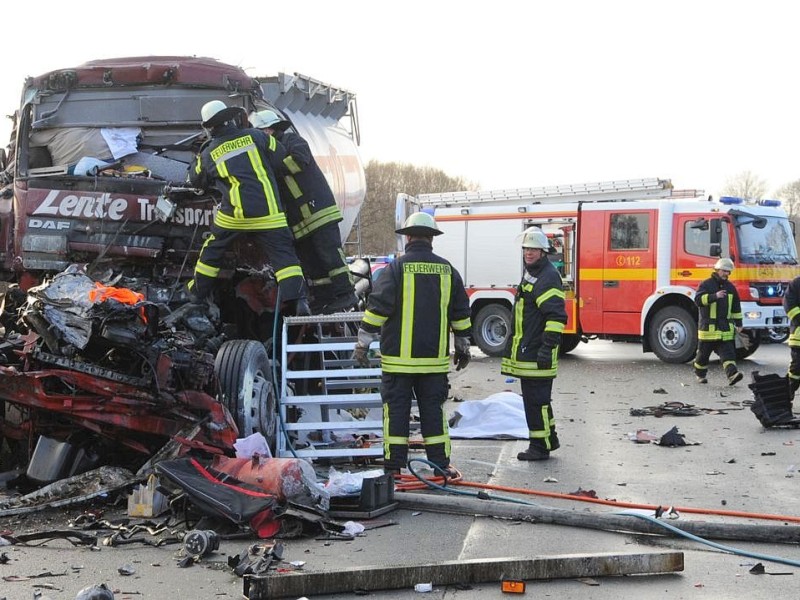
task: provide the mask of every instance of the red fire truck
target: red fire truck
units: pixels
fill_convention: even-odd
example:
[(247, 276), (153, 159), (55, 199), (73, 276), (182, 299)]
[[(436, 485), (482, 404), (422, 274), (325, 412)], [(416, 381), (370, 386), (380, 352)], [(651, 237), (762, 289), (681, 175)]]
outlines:
[(522, 270), (519, 234), (527, 227), (538, 226), (549, 236), (555, 252), (551, 257), (564, 279), (569, 318), (562, 342), (561, 352), (573, 351), (580, 342), (596, 338), (642, 342), (644, 352), (653, 352), (663, 361), (677, 363), (689, 361), (696, 350), (697, 314), (693, 299), (696, 286), (710, 275), (718, 257), (732, 257), (736, 267), (731, 278), (739, 293), (744, 314), (744, 331), (737, 341), (737, 354), (741, 359), (753, 353), (759, 345), (761, 329), (786, 326), (787, 319), (780, 303), (788, 282), (800, 273), (793, 232), (786, 214), (775, 200), (750, 201), (725, 196), (716, 200), (698, 190), (675, 190), (669, 180), (653, 178), (521, 189), (398, 196), (396, 219), (400, 222), (410, 210), (431, 211), (445, 234), (435, 239), (435, 251), (452, 262), (464, 278), (472, 308), (474, 341), (487, 355), (501, 356), (511, 324), (511, 307)]

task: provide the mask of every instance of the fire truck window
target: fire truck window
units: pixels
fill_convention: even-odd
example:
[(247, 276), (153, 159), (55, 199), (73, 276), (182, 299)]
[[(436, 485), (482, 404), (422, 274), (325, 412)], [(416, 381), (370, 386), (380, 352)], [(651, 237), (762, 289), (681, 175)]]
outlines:
[(645, 213), (636, 213), (632, 214), (611, 214), (611, 250), (647, 250), (649, 247), (649, 215)]
[(692, 227), (692, 222), (686, 222), (684, 226), (684, 251), (689, 254), (708, 257), (717, 256), (730, 256), (730, 247), (728, 231), (727, 227), (723, 227), (721, 231), (721, 242), (718, 246), (721, 250), (721, 254), (712, 254), (711, 233), (710, 228), (703, 229)]

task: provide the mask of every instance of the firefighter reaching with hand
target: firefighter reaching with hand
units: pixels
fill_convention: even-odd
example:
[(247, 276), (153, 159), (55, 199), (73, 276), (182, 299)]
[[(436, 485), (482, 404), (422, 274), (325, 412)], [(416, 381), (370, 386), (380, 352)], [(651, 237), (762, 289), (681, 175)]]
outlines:
[(447, 421), (442, 409), (448, 394), (449, 342), (450, 328), (454, 335), (454, 361), (458, 371), (469, 364), (471, 327), (469, 302), (460, 273), (447, 261), (432, 252), (432, 237), (442, 233), (431, 215), (419, 211), (409, 216), (397, 233), (406, 236), (405, 253), (383, 269), (368, 300), (368, 304), (359, 329), (353, 359), (360, 366), (369, 367), (368, 349), (371, 343), (380, 338), (382, 376), (381, 387), (384, 415), (384, 471), (397, 475), (408, 464), (411, 400), (416, 398), (420, 415), (421, 430), (428, 460), (439, 468), (447, 477), (458, 477), (458, 473), (450, 464), (451, 446)]
[(529, 447), (517, 455), (518, 460), (537, 461), (550, 459), (550, 452), (560, 448), (551, 401), (553, 383), (557, 374), (559, 346), (567, 318), (562, 278), (547, 256), (551, 248), (546, 234), (539, 227), (530, 227), (523, 233), (522, 242), (524, 273), (517, 290), (513, 311), (514, 318), (513, 335), (509, 336), (504, 356), (501, 362), (501, 373), (520, 378), (522, 395), (529, 435)]
[(715, 264), (711, 277), (702, 282), (697, 289), (694, 300), (699, 312), (698, 329), (698, 347), (693, 366), (697, 381), (703, 384), (707, 383), (708, 364), (711, 353), (715, 351), (719, 356), (729, 384), (734, 385), (743, 378), (743, 374), (736, 367), (735, 336), (742, 328), (743, 316), (739, 297), (735, 287), (728, 279), (734, 268), (733, 261), (729, 258), (720, 258)]
[(202, 126), (209, 133), (209, 140), (196, 157), (194, 165), (189, 171), (189, 181), (193, 186), (207, 191), (215, 188), (222, 198), (220, 208), (215, 214), (210, 234), (202, 246), (195, 268), (194, 277), (187, 286), (193, 301), (201, 301), (208, 298), (221, 271), (225, 251), (239, 236), (252, 236), (268, 254), (277, 282), (281, 301), (294, 303), (294, 314), (309, 315), (304, 276), (294, 249), (292, 235), (289, 229), (277, 187), (274, 165), (287, 155), (276, 139), (257, 129), (241, 129), (239, 121), (245, 114), (239, 107), (227, 107), (221, 100), (207, 102), (201, 109)]

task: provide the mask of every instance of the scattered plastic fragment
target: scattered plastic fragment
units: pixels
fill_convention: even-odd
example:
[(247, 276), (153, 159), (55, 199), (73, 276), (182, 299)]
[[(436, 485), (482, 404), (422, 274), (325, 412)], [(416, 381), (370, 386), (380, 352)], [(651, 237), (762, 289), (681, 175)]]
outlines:
[(422, 593), (428, 593), (433, 591), (433, 587), (432, 583), (417, 583), (414, 588), (415, 592)]

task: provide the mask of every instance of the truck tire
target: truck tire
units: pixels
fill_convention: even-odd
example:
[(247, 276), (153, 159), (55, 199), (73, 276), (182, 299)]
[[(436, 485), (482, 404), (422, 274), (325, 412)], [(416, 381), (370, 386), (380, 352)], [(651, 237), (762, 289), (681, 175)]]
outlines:
[(736, 357), (737, 361), (741, 361), (755, 353), (762, 341), (761, 331), (757, 330), (750, 330), (746, 329), (737, 335), (736, 346)]
[(480, 309), (476, 316), (473, 326), (473, 338), (477, 346), (488, 356), (497, 357), (504, 353), (507, 338), (512, 329), (512, 315), (509, 309), (499, 304), (489, 304)]
[(272, 380), (272, 372), (270, 362), (263, 344), (252, 340), (232, 340), (224, 343), (216, 355), (215, 370), (219, 383), (221, 400), (232, 415), (239, 430), (239, 437), (245, 437), (259, 431), (265, 438), (274, 456), (277, 431), (277, 413), (275, 389)]
[(561, 339), (561, 343), (559, 347), (559, 355), (562, 356), (574, 350), (579, 344), (581, 340), (581, 336), (578, 332), (574, 334), (562, 334)]
[(668, 363), (685, 363), (692, 359), (695, 354), (697, 345), (697, 324), (695, 318), (685, 309), (675, 306), (669, 306), (659, 310), (654, 316), (647, 334), (649, 339), (650, 347), (659, 359)]

